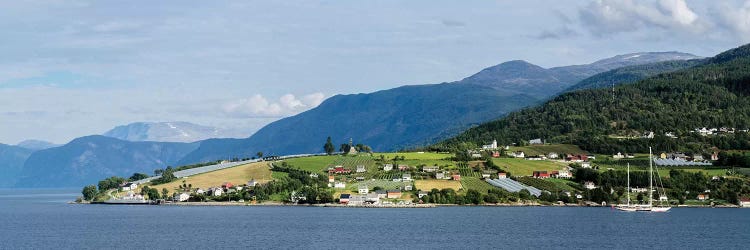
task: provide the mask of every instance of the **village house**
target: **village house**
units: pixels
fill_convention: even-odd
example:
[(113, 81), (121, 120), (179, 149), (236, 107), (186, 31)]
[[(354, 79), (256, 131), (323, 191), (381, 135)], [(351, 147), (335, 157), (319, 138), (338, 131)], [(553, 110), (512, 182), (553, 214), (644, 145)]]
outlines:
[(380, 198), (378, 194), (376, 193), (368, 193), (365, 198), (367, 203), (378, 203)]
[(588, 161), (588, 156), (586, 155), (574, 155), (568, 154), (565, 160), (571, 162), (581, 162)]
[(536, 145), (543, 144), (543, 141), (539, 138), (535, 139), (533, 139), (528, 141), (530, 145)]
[(642, 138), (650, 139), (654, 138), (654, 132), (652, 131), (646, 131), (642, 136)]
[(173, 196), (173, 201), (182, 202), (187, 201), (190, 197), (191, 196), (187, 193), (175, 193)]
[(387, 192), (385, 190), (379, 189), (377, 190), (376, 190), (373, 192), (377, 194), (379, 199), (382, 199), (387, 198)]
[(233, 187), (234, 185), (230, 182), (224, 182), (221, 187), (225, 189), (229, 189)]
[(357, 173), (362, 173), (366, 172), (366, 167), (363, 165), (357, 165), (356, 170)]
[(478, 158), (482, 158), (482, 155), (479, 153), (471, 153), (471, 157), (476, 159)]
[(746, 197), (741, 197), (740, 200), (740, 207), (746, 207), (744, 208), (750, 207), (750, 198)]
[(352, 206), (358, 206), (365, 205), (366, 201), (366, 196), (360, 196), (354, 195), (356, 196), (351, 196), (348, 201), (347, 205)]
[(592, 154), (587, 154), (586, 157), (587, 155), (587, 160), (594, 160), (596, 159), (596, 155)]
[(700, 193), (702, 194), (698, 194), (696, 198), (698, 199), (696, 200), (700, 200), (702, 201), (710, 199), (710, 195), (706, 193)]
[(461, 175), (457, 174), (453, 174), (455, 175), (452, 175), (452, 179), (456, 181), (460, 181), (461, 179)]
[(339, 198), (339, 203), (341, 204), (345, 204), (349, 203), (350, 197), (352, 195), (348, 194), (341, 194)]
[(612, 158), (615, 159), (621, 159), (625, 158), (625, 155), (621, 154), (621, 152), (617, 152), (619, 153), (613, 155)]
[(365, 179), (365, 177), (359, 176), (354, 179), (359, 182), (360, 181), (364, 181)]
[(224, 192), (225, 191), (221, 188), (216, 187), (212, 188), (210, 190), (212, 196), (221, 196)]
[(396, 189), (392, 190), (388, 190), (387, 193), (387, 198), (392, 199), (396, 199), (400, 198), (402, 194), (400, 190)]
[(445, 179), (445, 173), (443, 172), (438, 172), (436, 173), (435, 174), (435, 178), (438, 179)]
[(200, 194), (201, 195), (205, 194), (206, 191), (201, 188), (198, 188), (195, 192), (196, 194)]
[(500, 156), (500, 152), (498, 151), (493, 151), (492, 153), (492, 157), (495, 158), (499, 158)]
[(596, 185), (594, 183), (590, 181), (586, 181), (584, 184), (584, 187), (587, 189), (591, 190), (596, 188)]
[(344, 167), (340, 166), (336, 166), (334, 169), (330, 170), (329, 169), (329, 174), (347, 174), (351, 173), (351, 170), (345, 169)]
[(392, 170), (393, 168), (393, 164), (385, 164), (383, 167), (383, 171), (387, 172)]
[(337, 182), (334, 184), (334, 188), (339, 189), (345, 189), (346, 185), (344, 182)]
[(711, 156), (711, 161), (717, 161), (719, 160), (718, 153), (719, 152), (714, 152)]
[(532, 175), (534, 178), (545, 179), (550, 177), (550, 174), (546, 171), (533, 171), (533, 173)]
[(318, 174), (316, 173), (311, 173), (309, 176), (312, 178), (318, 178)]
[(428, 192), (424, 191), (419, 191), (418, 194), (418, 198), (421, 198), (419, 199), (423, 198), (423, 197), (428, 195)]
[(412, 191), (413, 189), (413, 185), (409, 184), (406, 184), (402, 186), (402, 189), (405, 191)]
[(678, 137), (673, 133), (675, 132), (667, 132), (666, 131), (665, 136), (673, 139), (677, 139)]
[(367, 185), (360, 185), (358, 189), (358, 193), (361, 194), (365, 194), (369, 193), (369, 189)]
[(327, 177), (329, 178), (328, 179), (329, 183), (331, 183), (335, 182), (335, 177), (331, 175)]
[(697, 162), (703, 162), (704, 160), (703, 156), (699, 154), (694, 154), (692, 157), (692, 161)]
[(528, 160), (537, 161), (543, 160), (547, 157), (542, 155), (540, 156), (529, 156), (524, 159), (526, 160)]
[(424, 166), (423, 168), (422, 166), (422, 171), (425, 172), (435, 172), (439, 170), (439, 167), (437, 166)]
[(248, 180), (247, 186), (252, 187), (256, 186), (259, 183), (256, 180), (252, 179), (249, 182)]
[(493, 149), (497, 149), (498, 147), (497, 141), (496, 140), (492, 140), (494, 141), (490, 144), (488, 145), (484, 145), (483, 144), (482, 149), (488, 149), (492, 150)]
[(412, 179), (411, 174), (407, 173), (404, 173), (402, 176), (402, 180), (405, 181), (412, 181)]
[(123, 191), (127, 191), (136, 190), (138, 186), (138, 184), (131, 182), (130, 182), (123, 184), (121, 187)]
[(516, 158), (525, 158), (525, 153), (522, 151), (517, 151), (515, 152), (508, 152), (508, 155)]
[(553, 171), (550, 173), (550, 177), (559, 178), (570, 178), (572, 177), (569, 171), (567, 170), (560, 170), (558, 171)]
[(559, 158), (559, 154), (558, 154), (554, 152), (551, 152), (547, 154), (547, 158), (551, 159), (555, 159)]
[(591, 168), (591, 163), (589, 162), (580, 162), (580, 166), (583, 168)]
[(498, 178), (501, 179), (505, 179), (507, 178), (507, 174), (503, 172), (499, 172), (501, 173), (498, 173)]
[(635, 188), (631, 188), (631, 192), (638, 193), (643, 193), (647, 192), (647, 188), (637, 187), (633, 187)]
[(407, 165), (400, 164), (398, 167), (399, 171), (405, 171), (409, 169), (409, 166)]

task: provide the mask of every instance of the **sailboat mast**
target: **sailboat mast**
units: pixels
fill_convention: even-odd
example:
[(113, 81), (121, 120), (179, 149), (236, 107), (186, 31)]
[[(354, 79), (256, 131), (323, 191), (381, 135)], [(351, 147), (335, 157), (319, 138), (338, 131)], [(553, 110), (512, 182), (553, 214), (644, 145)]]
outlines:
[(653, 194), (653, 167), (652, 162), (653, 164), (652, 154), (652, 150), (650, 146), (649, 148), (649, 164), (650, 168), (649, 173), (649, 179), (650, 183), (649, 188), (649, 207), (652, 206)]
[(627, 196), (627, 205), (630, 206), (630, 172), (629, 163), (627, 163)]

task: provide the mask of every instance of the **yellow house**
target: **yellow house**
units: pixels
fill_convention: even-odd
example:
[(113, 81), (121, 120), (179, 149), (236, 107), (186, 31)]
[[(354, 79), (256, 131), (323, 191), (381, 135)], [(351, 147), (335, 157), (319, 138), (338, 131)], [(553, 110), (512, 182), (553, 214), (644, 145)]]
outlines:
[(661, 159), (666, 159), (667, 157), (666, 153), (661, 153), (660, 156)]

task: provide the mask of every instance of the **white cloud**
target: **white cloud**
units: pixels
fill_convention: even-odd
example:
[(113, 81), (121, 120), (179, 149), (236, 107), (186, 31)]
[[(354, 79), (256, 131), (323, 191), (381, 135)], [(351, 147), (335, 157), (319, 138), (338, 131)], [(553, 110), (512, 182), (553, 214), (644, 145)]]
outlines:
[(692, 10), (684, 0), (635, 1), (629, 0), (614, 1), (610, 0), (598, 0), (591, 3), (579, 11), (581, 23), (591, 31), (594, 35), (604, 35), (614, 33), (635, 31), (641, 29), (654, 27), (658, 27), (665, 30), (695, 33), (706, 31), (708, 23), (702, 21), (698, 14)]
[(280, 96), (277, 102), (272, 102), (260, 94), (256, 94), (248, 98), (244, 98), (232, 101), (223, 105), (223, 110), (226, 114), (234, 116), (253, 117), (262, 117), (266, 116), (273, 117), (282, 117), (296, 114), (303, 111), (313, 108), (320, 104), (326, 96), (320, 92), (306, 95), (301, 100), (292, 94), (287, 94)]
[(750, 0), (747, 0), (741, 7), (732, 6), (726, 3), (721, 4), (717, 6), (716, 13), (718, 17), (717, 23), (729, 30), (734, 34), (747, 40), (745, 41), (750, 40)]

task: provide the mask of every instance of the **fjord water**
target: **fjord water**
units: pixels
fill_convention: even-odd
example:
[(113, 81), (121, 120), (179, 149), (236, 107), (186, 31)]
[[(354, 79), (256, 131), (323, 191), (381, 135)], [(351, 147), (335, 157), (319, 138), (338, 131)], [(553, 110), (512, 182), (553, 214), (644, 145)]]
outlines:
[(667, 213), (625, 213), (606, 208), (506, 207), (444, 207), (429, 209), (372, 209), (350, 208), (284, 207), (211, 207), (73, 205), (65, 203), (78, 196), (77, 190), (0, 190), (0, 249), (40, 249), (53, 248), (76, 249), (136, 249), (283, 248), (329, 249), (334, 248), (378, 248), (382, 249), (405, 248), (508, 248), (569, 248), (620, 249), (631, 248), (688, 249), (745, 249), (750, 243), (750, 209), (676, 208)]

